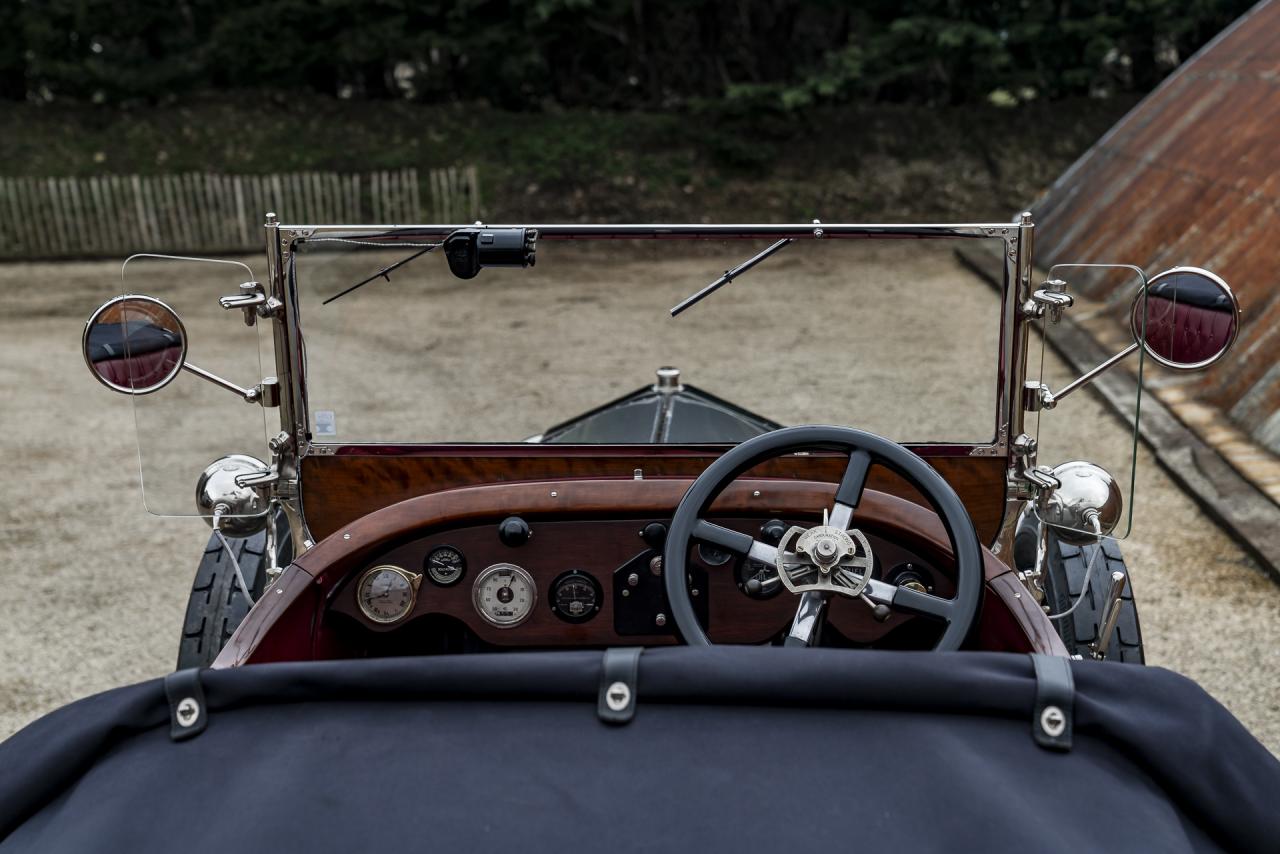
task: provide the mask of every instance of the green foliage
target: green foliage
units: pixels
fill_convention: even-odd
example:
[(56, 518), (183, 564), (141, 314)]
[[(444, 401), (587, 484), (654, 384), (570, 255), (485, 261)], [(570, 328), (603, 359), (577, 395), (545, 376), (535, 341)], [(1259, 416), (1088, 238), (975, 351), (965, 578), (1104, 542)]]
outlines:
[(1247, 0), (836, 0), (326, 0), (7, 0), (6, 26), (0, 30), (0, 99), (154, 102), (204, 92), (245, 88), (311, 92), (338, 98), (483, 103), (515, 110), (584, 106), (614, 109), (717, 107), (735, 114), (794, 114), (830, 102), (980, 103), (999, 90), (1021, 100), (1144, 91), (1250, 5)]

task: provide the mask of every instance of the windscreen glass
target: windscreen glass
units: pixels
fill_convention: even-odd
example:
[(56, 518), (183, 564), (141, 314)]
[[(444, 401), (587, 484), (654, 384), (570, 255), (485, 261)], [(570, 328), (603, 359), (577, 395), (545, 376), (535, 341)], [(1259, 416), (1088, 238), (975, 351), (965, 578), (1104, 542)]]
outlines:
[[(211, 462), (233, 452), (265, 459), (266, 413), (260, 405), (243, 402), (235, 393), (207, 382), (188, 368), (179, 370), (170, 383), (152, 393), (133, 395), (144, 503), (150, 513), (165, 516), (201, 516), (195, 500), (196, 486), (201, 473)], [(149, 294), (170, 308), (181, 321), (186, 345), (185, 364), (214, 374), (244, 388), (253, 387), (263, 379), (258, 328), (245, 325), (240, 310), (223, 311), (218, 298), (239, 293), (240, 283), (255, 281), (254, 271), (244, 262), (139, 254), (125, 262), (122, 271), (124, 293)], [(143, 322), (149, 318), (130, 318), (130, 322)]]
[[(1050, 269), (1047, 279), (1072, 298), (1072, 306), (1056, 316), (1048, 310), (1037, 326), (1039, 340), (1032, 340), (1033, 353), (1038, 353), (1040, 381), (1059, 397), (1083, 374), (1112, 355), (1133, 350), (1096, 381), (1069, 391), (1053, 408), (1040, 411), (1029, 425), (1038, 443), (1038, 463), (1053, 468), (1070, 461), (1088, 461), (1106, 469), (1118, 488), (1123, 503), (1111, 537), (1127, 538), (1131, 525), (1136, 455), (1145, 354), (1135, 346), (1129, 325), (1130, 310), (1145, 317), (1144, 280), (1140, 271), (1123, 265), (1061, 264)], [(1093, 478), (1087, 470), (1071, 469), (1065, 478)], [(1092, 523), (1071, 526), (1078, 534), (1093, 534)], [(1087, 484), (1072, 483), (1064, 494), (1078, 491)], [(1094, 294), (1114, 294), (1110, 302), (1094, 298)], [(1029, 366), (1028, 376), (1036, 377), (1035, 364)]]
[[(824, 423), (853, 426), (907, 442), (991, 443), (996, 432), (1001, 298), (998, 289), (966, 268), (957, 257), (958, 248), (999, 253), (1002, 241), (987, 238), (797, 239), (673, 319), (669, 309), (775, 242), (768, 239), (539, 239), (535, 267), (482, 269), (470, 280), (453, 275), (442, 253), (409, 239), (391, 246), (345, 236), (313, 237), (296, 245), (293, 268), (305, 346), (310, 427), (316, 443), (412, 442), (715, 443), (738, 441), (781, 425)], [(664, 396), (658, 369), (679, 369), (666, 375)], [(325, 303), (365, 279), (369, 283)]]

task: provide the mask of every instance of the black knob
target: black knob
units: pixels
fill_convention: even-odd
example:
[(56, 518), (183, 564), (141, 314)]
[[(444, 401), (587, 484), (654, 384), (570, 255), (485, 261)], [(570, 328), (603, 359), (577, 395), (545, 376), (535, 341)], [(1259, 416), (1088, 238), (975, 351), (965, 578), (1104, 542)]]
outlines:
[(667, 534), (667, 528), (665, 524), (658, 522), (653, 522), (646, 525), (641, 532), (641, 537), (647, 545), (656, 550), (660, 550), (663, 548)]
[(765, 523), (761, 528), (761, 535), (765, 542), (772, 545), (778, 544), (789, 528), (782, 520), (774, 519)]
[(528, 541), (532, 534), (530, 527), (526, 521), (517, 516), (511, 516), (503, 520), (499, 525), (498, 530), (499, 538), (502, 543), (510, 547), (519, 547)]

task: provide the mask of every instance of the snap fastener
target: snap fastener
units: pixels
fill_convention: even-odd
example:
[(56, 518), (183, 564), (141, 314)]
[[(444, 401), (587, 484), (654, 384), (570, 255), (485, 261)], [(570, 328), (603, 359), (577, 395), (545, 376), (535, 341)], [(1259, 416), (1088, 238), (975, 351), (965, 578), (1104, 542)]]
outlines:
[(627, 684), (621, 681), (615, 681), (608, 688), (606, 692), (606, 703), (610, 710), (615, 712), (619, 712), (627, 708), (631, 700), (631, 691)]
[(177, 720), (180, 726), (187, 728), (192, 726), (198, 719), (200, 710), (199, 705), (195, 699), (190, 697), (186, 697), (181, 700), (178, 705), (176, 711)]
[(1045, 707), (1041, 714), (1040, 720), (1041, 726), (1045, 733), (1054, 738), (1061, 736), (1065, 729), (1066, 719), (1062, 710), (1057, 705), (1050, 705)]

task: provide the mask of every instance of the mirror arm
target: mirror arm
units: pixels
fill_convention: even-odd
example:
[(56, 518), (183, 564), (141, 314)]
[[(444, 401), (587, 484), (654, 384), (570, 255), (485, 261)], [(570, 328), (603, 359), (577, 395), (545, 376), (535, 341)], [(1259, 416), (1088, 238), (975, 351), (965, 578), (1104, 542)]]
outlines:
[(194, 365), (189, 362), (184, 362), (181, 368), (212, 384), (235, 393), (243, 398), (247, 403), (259, 403), (268, 407), (278, 405), (278, 382), (273, 378), (269, 378), (254, 388), (244, 388), (211, 372)]
[(1077, 389), (1089, 383), (1098, 376), (1120, 362), (1139, 349), (1140, 345), (1135, 342), (1122, 351), (1109, 358), (1070, 383), (1057, 392), (1052, 392), (1045, 384), (1039, 384), (1038, 403), (1037, 409), (1052, 409), (1064, 398)]

